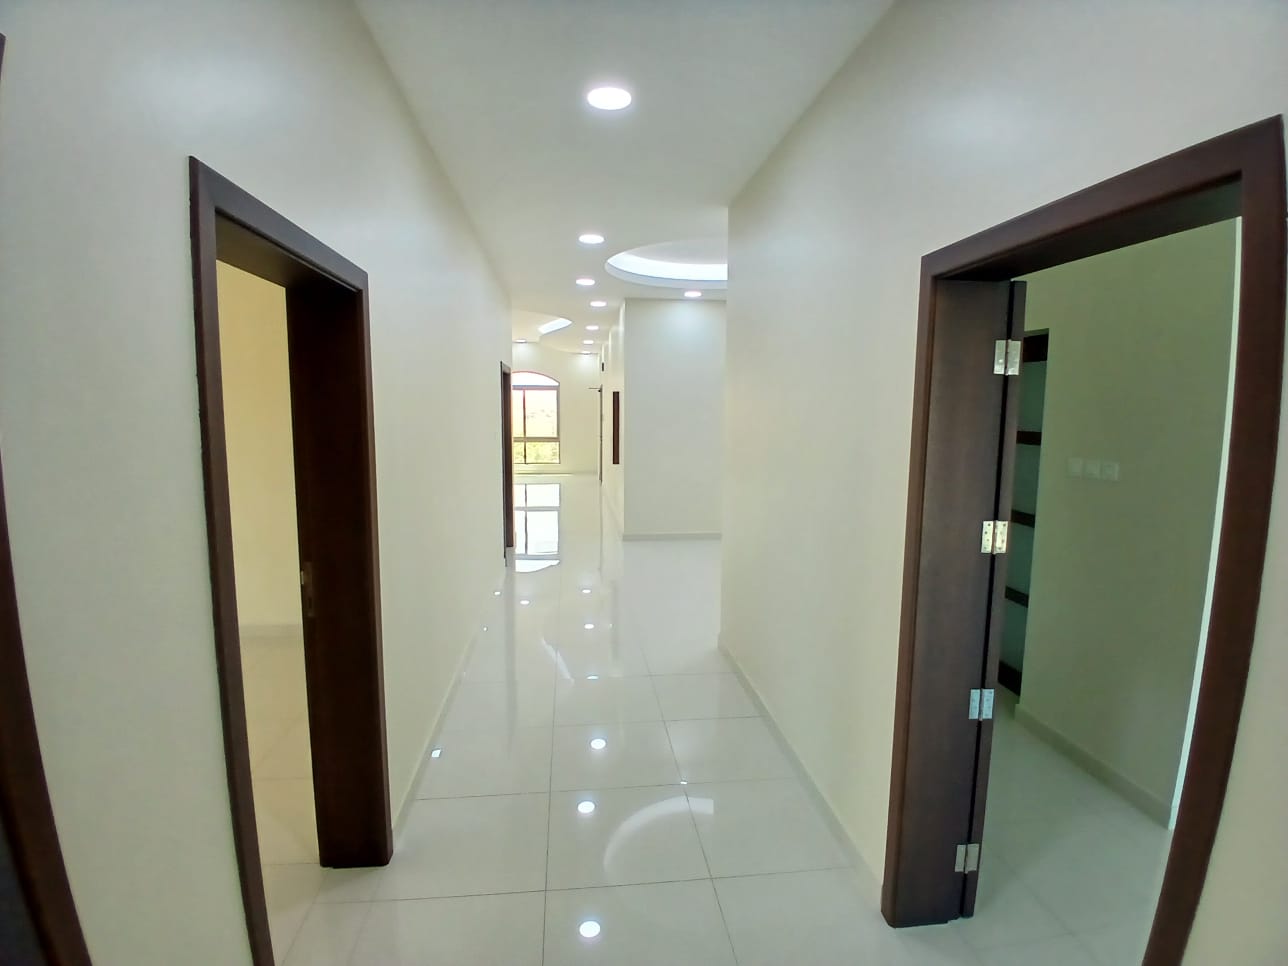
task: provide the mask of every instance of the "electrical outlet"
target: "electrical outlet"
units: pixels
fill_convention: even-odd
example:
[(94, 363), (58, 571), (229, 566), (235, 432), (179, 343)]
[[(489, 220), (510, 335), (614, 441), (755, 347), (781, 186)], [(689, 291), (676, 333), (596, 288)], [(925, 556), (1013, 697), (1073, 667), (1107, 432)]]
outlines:
[(1101, 462), (1101, 479), (1105, 481), (1116, 482), (1120, 480), (1120, 467), (1118, 462), (1105, 460)]
[(1102, 468), (1101, 461), (1097, 459), (1086, 459), (1084, 462), (1084, 476), (1093, 479), (1102, 479)]

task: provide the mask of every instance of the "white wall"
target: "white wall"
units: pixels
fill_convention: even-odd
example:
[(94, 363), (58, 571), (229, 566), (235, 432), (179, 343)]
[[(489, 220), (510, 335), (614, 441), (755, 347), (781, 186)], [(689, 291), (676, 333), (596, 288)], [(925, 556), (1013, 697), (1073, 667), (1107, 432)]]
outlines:
[(513, 345), (513, 371), (530, 370), (550, 376), (560, 382), (559, 403), (560, 463), (556, 466), (546, 465), (515, 465), (516, 474), (596, 474), (599, 455), (599, 394), (593, 389), (600, 385), (598, 354), (588, 356), (545, 348), (533, 343)]
[(714, 535), (721, 532), (721, 496), (724, 390), (725, 308), (723, 302), (676, 299), (629, 300), (623, 304), (623, 325), (629, 332), (629, 351), (625, 353), (624, 399), (630, 398), (631, 418), (623, 424), (625, 507), (624, 536)]
[(221, 262), (217, 266), (221, 366), (238, 619), (243, 629), (274, 630), (297, 628), (302, 625), (286, 319), (285, 289)]
[(94, 961), (99, 966), (167, 966), (199, 956), (203, 965), (245, 964), (249, 955), (232, 841), (215, 668), (197, 412), (186, 156), (194, 154), (367, 270), (370, 276), (384, 646), (392, 801), (400, 808), (448, 685), (500, 573), (498, 361), (510, 357), (508, 307), (451, 187), (420, 135), (357, 14), (340, 0), (134, 0), (130, 2), (7, 0), (0, 24), (8, 38), (0, 98), (0, 413), (19, 606), (44, 761), (69, 877)]
[[(1074, 2), (908, 0), (896, 4), (735, 200), (731, 210), (726, 477), (739, 483), (726, 489), (722, 640), (748, 676), (873, 869), (882, 868), (886, 829), (920, 258), (925, 253), (1141, 163), (1288, 108), (1288, 6), (1276, 0), (1222, 3), (1097, 0)], [(1282, 446), (1257, 644), (1224, 816), (1189, 952), (1189, 962), (1280, 962), (1288, 945), (1288, 921), (1279, 911), (1288, 890), (1288, 865), (1264, 858), (1288, 854), (1288, 775), (1280, 758), (1288, 740), (1287, 677), (1288, 587), (1288, 449)]]
[[(1170, 827), (1198, 657), (1210, 598), (1208, 577), (1215, 549), (1213, 535), (1221, 489), (1234, 310), (1235, 221), (1228, 221), (1052, 268), (1028, 277), (1025, 327), (1050, 332), (1038, 493), (1020, 715), (1058, 738), (1080, 761)], [(1070, 458), (1115, 463), (1117, 478), (1069, 472)]]

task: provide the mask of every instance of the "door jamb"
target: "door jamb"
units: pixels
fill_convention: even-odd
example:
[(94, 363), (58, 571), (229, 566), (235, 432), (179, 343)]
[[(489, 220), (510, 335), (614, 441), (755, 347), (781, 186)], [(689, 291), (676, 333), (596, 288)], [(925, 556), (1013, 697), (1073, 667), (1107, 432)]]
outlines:
[[(339, 814), (350, 824), (361, 814), (367, 822), (343, 851), (345, 865), (384, 865), (392, 853), (381, 646), (373, 417), (368, 310), (367, 273), (198, 160), (189, 157), (191, 230), (198, 395), (215, 645), (234, 841), (253, 963), (257, 966), (273, 966), (273, 958), (259, 853), (251, 778), (235, 587), (220, 354), (216, 261), (221, 260), (288, 288), (288, 310), (292, 292), (306, 292), (309, 285), (325, 284), (353, 295), (344, 326), (360, 326), (363, 405), (357, 419), (365, 465), (350, 468), (362, 492), (361, 546), (351, 562), (364, 605), (355, 663), (361, 670), (361, 680), (339, 680), (337, 675), (308, 675), (316, 800), (321, 813), (324, 793), (329, 814)], [(313, 709), (315, 699), (327, 708), (326, 719), (354, 722), (361, 736), (343, 747), (319, 748)], [(348, 787), (321, 788), (318, 773), (319, 754), (356, 765)], [(318, 842), (323, 861), (327, 860), (327, 842)], [(345, 700), (330, 693), (344, 685)]]
[(882, 912), (892, 926), (909, 924), (905, 907), (911, 898), (900, 891), (901, 848), (918, 830), (904, 821), (905, 803), (928, 789), (907, 787), (910, 757), (924, 752), (909, 741), (910, 724), (924, 703), (944, 699), (928, 693), (913, 676), (913, 654), (920, 645), (915, 620), (921, 555), (935, 538), (921, 527), (937, 282), (950, 279), (1002, 280), (1237, 216), (1243, 218), (1235, 379), (1228, 473), (1210, 625), (1185, 784), (1144, 966), (1170, 966), (1181, 961), (1200, 899), (1224, 801), (1247, 680), (1261, 588), (1279, 433), (1285, 318), (1286, 217), (1283, 118), (1276, 116), (1231, 132), (1134, 169), (936, 251), (922, 258), (918, 340), (890, 798)]
[(514, 487), (512, 391), (512, 367), (503, 362), (500, 365), (501, 375), (502, 436), (501, 445), (503, 501), (503, 553), (514, 548), (516, 544), (514, 507)]

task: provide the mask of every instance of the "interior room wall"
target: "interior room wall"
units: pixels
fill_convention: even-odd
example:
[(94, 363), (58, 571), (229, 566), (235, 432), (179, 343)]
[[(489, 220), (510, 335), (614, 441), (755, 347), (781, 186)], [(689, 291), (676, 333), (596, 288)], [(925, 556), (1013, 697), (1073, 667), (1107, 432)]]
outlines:
[(298, 628), (302, 624), (286, 320), (285, 288), (220, 262), (217, 267), (222, 382), (238, 618), (243, 630), (268, 631)]
[(1027, 328), (1049, 330), (1049, 353), (1023, 686), (1017, 714), (1158, 820), (1170, 826), (1195, 674), (1210, 601), (1208, 577), (1214, 551), (1214, 520), (1224, 498), (1220, 488), (1234, 319), (1235, 221), (1228, 221), (1053, 268), (1027, 277)]
[(631, 395), (632, 417), (623, 427), (626, 496), (624, 536), (628, 538), (685, 535), (715, 535), (721, 532), (721, 497), (724, 391), (725, 312), (723, 301), (672, 299), (627, 299), (622, 312), (630, 333), (630, 351), (625, 357), (625, 389)]
[(0, 114), (0, 412), (18, 599), (43, 757), (69, 878), (94, 963), (109, 966), (187, 962), (196, 949), (209, 966), (248, 963), (249, 953), (232, 837), (214, 651), (198, 417), (189, 230), (188, 156), (193, 154), (369, 272), (383, 629), (391, 800), (401, 810), (450, 681), (500, 578), (497, 364), (510, 356), (509, 306), (456, 195), (426, 144), (359, 16), (342, 0), (139, 0), (129, 3), (16, 1), (2, 6), (0, 32), (7, 34)]
[(599, 395), (593, 390), (600, 385), (598, 354), (589, 356), (545, 348), (533, 343), (513, 345), (512, 363), (514, 372), (532, 370), (549, 376), (560, 382), (559, 403), (560, 463), (556, 466), (515, 464), (516, 474), (596, 474), (599, 455)]
[[(725, 489), (723, 643), (748, 677), (872, 869), (883, 867), (891, 755), (920, 259), (926, 253), (1125, 170), (1288, 108), (1288, 5), (1269, 0), (1224, 3), (1088, 0), (1076, 3), (922, 1), (896, 3), (735, 199), (731, 211), (725, 476), (739, 484)], [(1281, 684), (1287, 677), (1288, 587), (1288, 446), (1282, 446), (1256, 646), (1223, 819), (1189, 950), (1190, 963), (1280, 961), (1288, 944), (1288, 923), (1279, 908), (1288, 889), (1288, 867), (1264, 857), (1288, 853), (1288, 773), (1280, 766), (1288, 725)]]

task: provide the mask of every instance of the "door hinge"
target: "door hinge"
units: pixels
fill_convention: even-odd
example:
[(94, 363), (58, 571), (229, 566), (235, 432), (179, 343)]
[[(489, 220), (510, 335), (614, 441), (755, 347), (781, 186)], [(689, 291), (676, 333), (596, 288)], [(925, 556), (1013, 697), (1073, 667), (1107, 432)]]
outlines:
[(1010, 376), (1019, 374), (1022, 349), (1022, 342), (1017, 340), (996, 340), (995, 345), (994, 374)]
[(991, 720), (993, 716), (995, 697), (995, 689), (970, 689), (969, 697), (968, 720), (976, 720), (980, 721)]
[(989, 520), (983, 522), (981, 537), (981, 553), (988, 554), (1006, 554), (1009, 532), (1009, 521), (999, 521)]
[(954, 871), (965, 874), (977, 872), (980, 852), (980, 846), (977, 842), (967, 844), (959, 844), (956, 848), (956, 854)]

